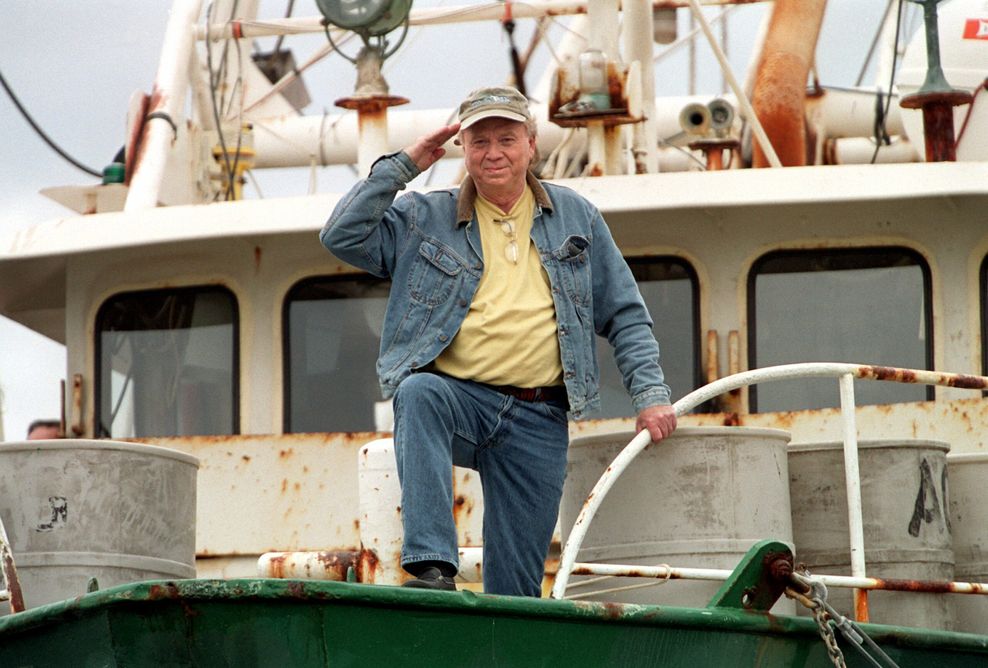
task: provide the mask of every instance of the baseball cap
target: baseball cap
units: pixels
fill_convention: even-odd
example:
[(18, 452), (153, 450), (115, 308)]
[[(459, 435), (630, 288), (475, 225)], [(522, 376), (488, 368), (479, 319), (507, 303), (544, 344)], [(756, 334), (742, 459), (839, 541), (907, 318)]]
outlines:
[(484, 118), (499, 117), (521, 122), (525, 122), (532, 119), (527, 100), (518, 90), (512, 87), (485, 87), (473, 91), (459, 107), (458, 117), (462, 131)]

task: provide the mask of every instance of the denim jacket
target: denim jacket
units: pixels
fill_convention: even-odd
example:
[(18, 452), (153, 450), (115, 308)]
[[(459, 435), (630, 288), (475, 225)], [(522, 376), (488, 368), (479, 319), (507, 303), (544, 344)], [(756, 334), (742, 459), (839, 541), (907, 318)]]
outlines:
[[(320, 242), (342, 260), (379, 277), (392, 279), (377, 368), (383, 396), (392, 397), (399, 383), (411, 373), (431, 363), (456, 335), (471, 303), (483, 270), (482, 246), (473, 206), (477, 191), (469, 177), (462, 187), (396, 196), (420, 172), (408, 156), (402, 152), (378, 159), (367, 178), (357, 183), (337, 205), (320, 233)], [(670, 392), (659, 364), (659, 347), (651, 331), (652, 323), (633, 276), (596, 207), (568, 188), (541, 182), (530, 174), (528, 179), (536, 200), (531, 236), (548, 276), (555, 306), (563, 375), (572, 417), (579, 419), (599, 406), (599, 376), (594, 334), (605, 336), (614, 348), (615, 359), (636, 411), (652, 405), (670, 403)]]

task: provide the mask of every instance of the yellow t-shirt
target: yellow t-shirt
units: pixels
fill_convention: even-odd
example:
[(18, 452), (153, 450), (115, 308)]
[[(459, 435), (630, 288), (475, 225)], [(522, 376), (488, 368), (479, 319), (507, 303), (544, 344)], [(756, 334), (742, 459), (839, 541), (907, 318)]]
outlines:
[(541, 264), (537, 250), (530, 237), (535, 201), (532, 190), (527, 188), (508, 214), (478, 194), (475, 205), (484, 258), (484, 270), (472, 303), (457, 335), (434, 362), (437, 371), (456, 377), (494, 385), (512, 385), (520, 387), (536, 387), (562, 384), (562, 371), (554, 305), (548, 276)]

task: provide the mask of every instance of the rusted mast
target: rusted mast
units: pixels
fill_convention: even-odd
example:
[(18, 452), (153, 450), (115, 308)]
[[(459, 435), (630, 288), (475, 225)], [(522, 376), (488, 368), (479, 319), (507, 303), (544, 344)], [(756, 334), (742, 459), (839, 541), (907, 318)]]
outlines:
[[(827, 0), (776, 0), (768, 31), (759, 61), (752, 98), (753, 107), (784, 167), (806, 165), (806, 136), (804, 102), (807, 78), (812, 64)], [(753, 167), (770, 166), (761, 146), (754, 144)]]
[(953, 107), (970, 103), (973, 97), (970, 93), (952, 88), (945, 78), (941, 65), (937, 16), (937, 5), (941, 0), (911, 0), (923, 5), (927, 56), (927, 72), (924, 82), (919, 91), (902, 99), (899, 105), (909, 109), (922, 109), (923, 113), (926, 161), (931, 162), (956, 161), (956, 153), (953, 114)]

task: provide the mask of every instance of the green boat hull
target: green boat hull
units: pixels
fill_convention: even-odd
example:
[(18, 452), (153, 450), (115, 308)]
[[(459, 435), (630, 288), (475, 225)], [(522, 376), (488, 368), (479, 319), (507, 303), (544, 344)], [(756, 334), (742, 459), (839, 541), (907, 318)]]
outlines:
[[(776, 616), (726, 608), (695, 609), (501, 597), (464, 592), (436, 592), (336, 582), (249, 579), (160, 581), (119, 586), (0, 619), (0, 667), (30, 666), (464, 666), (653, 666), (695, 668), (710, 666), (833, 666), (812, 619)], [(901, 666), (952, 667), (988, 665), (988, 637), (866, 624), (867, 633)], [(864, 658), (841, 642), (849, 666), (868, 665)]]

